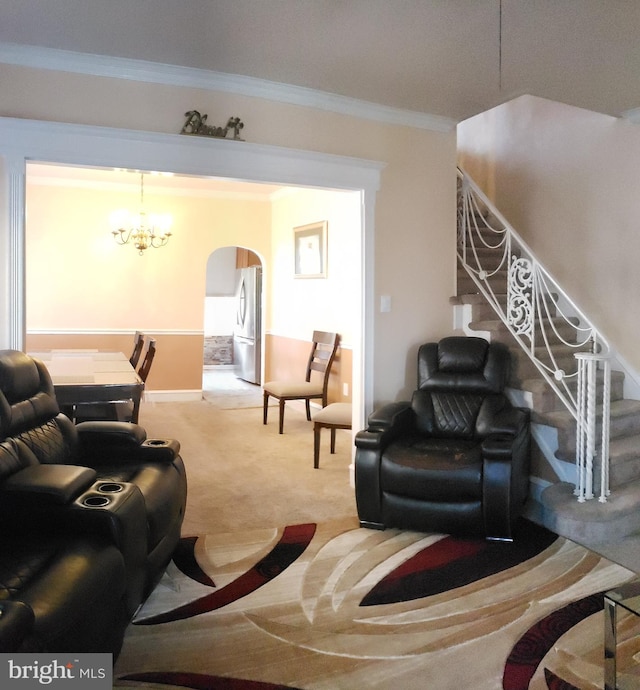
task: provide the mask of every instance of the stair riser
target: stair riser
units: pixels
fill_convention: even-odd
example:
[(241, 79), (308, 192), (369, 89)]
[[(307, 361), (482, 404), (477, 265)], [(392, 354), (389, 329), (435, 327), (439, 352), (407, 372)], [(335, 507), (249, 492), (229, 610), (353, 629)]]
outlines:
[[(502, 294), (506, 293), (507, 283), (507, 276), (505, 271), (501, 271), (490, 277), (487, 282), (493, 291), (497, 294)], [(457, 291), (458, 295), (479, 293), (479, 289), (471, 277), (465, 275), (465, 277), (457, 281)]]
[(632, 460), (620, 461), (613, 456), (610, 458), (609, 477), (611, 489), (619, 488), (637, 479), (640, 475), (640, 455)]
[[(523, 381), (540, 375), (535, 363), (531, 359), (525, 352), (520, 351), (517, 354), (512, 352), (512, 377), (516, 380)], [(574, 373), (577, 369), (577, 364), (574, 355), (570, 352), (555, 355), (555, 362), (557, 366), (567, 373)], [(511, 336), (502, 338), (500, 333), (496, 334), (492, 333), (492, 342), (502, 342), (510, 346), (513, 341)], [(548, 358), (542, 358), (543, 362), (550, 364)]]
[[(572, 325), (562, 321), (563, 322), (553, 324), (553, 327), (547, 323), (544, 324), (544, 330), (548, 344), (553, 350), (557, 349), (566, 349), (567, 352), (572, 352), (576, 350), (572, 346), (576, 339), (576, 330)], [(498, 335), (502, 333), (510, 333), (508, 326), (494, 316), (494, 318), (485, 320), (472, 320), (468, 326), (473, 330), (481, 330), (490, 331)], [(546, 346), (545, 341), (542, 336), (542, 328), (536, 321), (534, 334), (537, 350), (543, 352)], [(523, 338), (527, 343), (527, 337)]]
[[(575, 459), (576, 453), (576, 426), (574, 422), (566, 427), (558, 428), (558, 450), (556, 454), (560, 459), (571, 460)], [(640, 434), (640, 418), (636, 415), (632, 416), (617, 417), (613, 416), (610, 423), (610, 439), (615, 439), (622, 438), (626, 436)], [(596, 443), (599, 444), (601, 437), (601, 425), (597, 422), (595, 434)]]
[[(609, 461), (609, 487), (611, 492), (622, 487), (637, 479), (640, 474), (640, 456), (631, 461), (622, 461), (612, 454)], [(593, 463), (593, 490), (596, 495), (599, 495), (601, 488), (601, 468), (600, 455), (596, 454)]]
[[(566, 409), (564, 405), (557, 394), (551, 388), (547, 383), (547, 389), (543, 391), (528, 392), (532, 401), (533, 409), (538, 413), (544, 413)], [(623, 381), (612, 381), (610, 392), (610, 401), (623, 400)], [(510, 381), (510, 387), (526, 390), (526, 387), (521, 387), (522, 381)], [(598, 385), (596, 393), (596, 398), (600, 401), (603, 391), (603, 385)]]

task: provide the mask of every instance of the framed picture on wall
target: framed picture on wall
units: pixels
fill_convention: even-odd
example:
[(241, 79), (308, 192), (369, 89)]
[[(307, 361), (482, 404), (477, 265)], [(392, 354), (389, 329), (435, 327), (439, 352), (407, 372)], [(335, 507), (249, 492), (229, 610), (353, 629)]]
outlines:
[(294, 228), (294, 255), (295, 259), (294, 276), (298, 278), (326, 278), (327, 272), (327, 220)]

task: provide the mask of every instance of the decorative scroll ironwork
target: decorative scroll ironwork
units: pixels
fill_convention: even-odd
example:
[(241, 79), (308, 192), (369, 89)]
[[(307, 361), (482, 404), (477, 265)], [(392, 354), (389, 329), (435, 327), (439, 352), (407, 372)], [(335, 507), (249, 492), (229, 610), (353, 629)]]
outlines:
[(516, 333), (532, 340), (533, 334), (534, 317), (533, 306), (533, 268), (531, 262), (525, 258), (513, 256), (509, 265), (507, 312), (508, 319)]
[[(574, 418), (577, 424), (576, 493), (580, 501), (593, 497), (593, 460), (600, 453), (600, 501), (604, 502), (609, 492), (608, 479), (610, 406), (610, 383), (609, 346), (602, 335), (562, 289), (558, 283), (540, 263), (525, 243), (490, 201), (468, 176), (458, 170), (458, 258), (480, 293), (484, 296), (496, 313)], [(599, 445), (596, 440), (596, 409), (602, 409), (602, 433)]]
[(240, 132), (244, 127), (244, 123), (237, 117), (230, 117), (224, 127), (218, 126), (213, 126), (206, 124), (208, 114), (201, 115), (199, 111), (192, 110), (185, 113), (185, 122), (180, 133), (190, 135), (208, 136), (220, 138), (226, 138), (228, 133), (233, 132), (233, 140), (244, 141), (240, 137)]

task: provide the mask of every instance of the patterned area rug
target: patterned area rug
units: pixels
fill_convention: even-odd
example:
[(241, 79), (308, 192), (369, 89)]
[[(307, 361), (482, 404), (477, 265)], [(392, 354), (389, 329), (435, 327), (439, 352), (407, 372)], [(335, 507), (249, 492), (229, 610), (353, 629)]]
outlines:
[(353, 520), (184, 538), (165, 576), (127, 631), (124, 647), (114, 670), (115, 688), (204, 688), (215, 690), (294, 688), (333, 690), (337, 689), (522, 690), (589, 690), (603, 687), (603, 591), (634, 578), (635, 574), (524, 520), (515, 544), (497, 543), (396, 530), (374, 531), (359, 528)]

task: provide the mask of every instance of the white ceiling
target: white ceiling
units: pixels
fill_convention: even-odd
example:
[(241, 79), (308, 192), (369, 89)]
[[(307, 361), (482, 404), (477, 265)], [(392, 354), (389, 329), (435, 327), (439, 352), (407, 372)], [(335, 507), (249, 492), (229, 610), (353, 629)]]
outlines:
[(143, 60), (254, 77), (308, 88), (459, 121), (526, 93), (617, 116), (640, 106), (640, 0), (107, 0), (0, 0), (0, 41)]
[[(530, 94), (616, 116), (631, 112), (632, 119), (640, 121), (640, 0), (107, 0), (0, 0), (0, 43), (119, 57), (207, 70), (216, 73), (247, 76), (338, 95), (401, 110), (458, 122), (520, 95)], [(239, 188), (237, 181), (205, 180), (175, 176), (171, 178), (146, 178), (145, 184), (175, 190), (188, 188), (190, 193), (225, 193), (267, 197), (278, 188), (258, 184)], [(112, 172), (30, 166), (31, 180), (69, 176), (82, 183), (129, 184), (140, 177)]]

